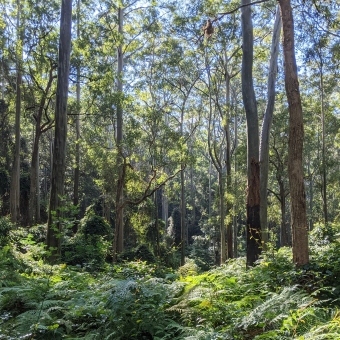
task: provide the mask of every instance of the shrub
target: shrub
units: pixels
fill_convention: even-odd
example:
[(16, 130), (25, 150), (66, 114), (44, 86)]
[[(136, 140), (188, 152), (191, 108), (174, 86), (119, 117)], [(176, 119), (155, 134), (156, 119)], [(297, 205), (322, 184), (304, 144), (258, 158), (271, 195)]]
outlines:
[(81, 222), (81, 225), (80, 232), (86, 237), (94, 235), (106, 237), (108, 238), (110, 236), (111, 232), (110, 226), (103, 217), (94, 214), (94, 213), (91, 212), (83, 218)]
[(154, 263), (156, 261), (155, 257), (146, 244), (141, 244), (136, 247), (132, 249), (128, 250), (123, 253), (119, 255), (119, 260), (136, 261), (136, 260), (145, 261), (150, 263)]
[(104, 240), (103, 236), (96, 236), (98, 235), (83, 237), (85, 236), (80, 234), (68, 239), (62, 246), (62, 261), (70, 265), (80, 265), (85, 267), (91, 271), (98, 269), (100, 269), (104, 266), (106, 257), (108, 256), (109, 250), (109, 242)]
[(0, 217), (0, 246), (4, 246), (8, 243), (9, 239), (9, 234), (10, 232), (13, 228), (13, 226), (8, 217)]

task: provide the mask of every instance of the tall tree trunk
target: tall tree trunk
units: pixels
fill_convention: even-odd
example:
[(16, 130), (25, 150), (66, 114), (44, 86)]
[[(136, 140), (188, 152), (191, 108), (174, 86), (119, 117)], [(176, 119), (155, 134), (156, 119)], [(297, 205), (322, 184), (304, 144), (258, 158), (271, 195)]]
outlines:
[(40, 196), (41, 192), (40, 187), (40, 157), (39, 153), (40, 151), (40, 147), (38, 146), (37, 164), (36, 175), (37, 180), (36, 193), (36, 204), (35, 211), (36, 223), (40, 223), (41, 221), (40, 207), (41, 201)]
[[(215, 144), (213, 147), (211, 144), (211, 133), (213, 121), (212, 114), (213, 111), (212, 106), (212, 92), (210, 68), (208, 61), (207, 54), (206, 57), (206, 66), (208, 77), (209, 103), (209, 111), (208, 134), (208, 150), (210, 158), (218, 174), (219, 205), (219, 209), (220, 217), (219, 221), (220, 241), (220, 251), (219, 255), (217, 250), (215, 253), (215, 261), (217, 265), (224, 264), (226, 260), (226, 245), (225, 241), (226, 237), (225, 220), (225, 183), (226, 177), (225, 172), (225, 168), (223, 165), (224, 161), (222, 160), (222, 156), (225, 152), (220, 152), (220, 156), (218, 156), (216, 151)], [(217, 99), (216, 102), (221, 116), (222, 114), (221, 109)], [(211, 200), (208, 205), (211, 206)], [(214, 144), (216, 143), (214, 140)]]
[(282, 178), (279, 181), (279, 194), (280, 200), (281, 214), (281, 218), (280, 239), (280, 247), (289, 246), (288, 232), (286, 220), (286, 194), (284, 186), (284, 182)]
[(308, 157), (308, 163), (307, 170), (308, 168), (309, 187), (309, 229), (310, 231), (313, 230), (314, 224), (313, 225), (313, 220), (314, 216), (313, 215), (314, 197), (314, 185), (313, 176), (311, 170), (311, 156), (309, 152)]
[(218, 180), (219, 196), (220, 218), (220, 235), (221, 249), (220, 260), (220, 264), (224, 264), (227, 258), (226, 245), (226, 239), (225, 218), (226, 214), (225, 207), (225, 181), (226, 179), (224, 174), (222, 170), (218, 171)]
[[(115, 207), (116, 205), (115, 229), (114, 252), (113, 260), (115, 263), (117, 254), (120, 254), (124, 249), (124, 210), (123, 206), (124, 196), (124, 165), (122, 145), (123, 137), (123, 109), (122, 105), (123, 85), (122, 79), (123, 67), (123, 49), (121, 43), (117, 48), (117, 58), (118, 62), (117, 69), (117, 90), (120, 95), (117, 106), (116, 132), (117, 154), (117, 160), (118, 176)], [(118, 32), (121, 37), (123, 34), (123, 24), (124, 8), (118, 8)]]
[(41, 135), (52, 127), (52, 121), (49, 121), (43, 124), (42, 123), (42, 119), (48, 94), (52, 86), (55, 77), (53, 73), (55, 68), (51, 61), (51, 67), (49, 71), (49, 79), (41, 99), (39, 103), (39, 107), (37, 112), (34, 116), (35, 122), (35, 130), (33, 146), (31, 163), (30, 176), (30, 190), (29, 209), (28, 213), (29, 225), (32, 225), (35, 221), (37, 224), (40, 220), (40, 208), (39, 175), (39, 149), (40, 139)]
[(36, 122), (35, 131), (34, 141), (33, 145), (31, 165), (30, 174), (30, 190), (29, 209), (28, 214), (29, 220), (29, 224), (32, 225), (37, 222), (37, 205), (38, 199), (37, 194), (38, 196), (39, 174), (39, 144), (41, 132), (40, 129), (40, 120)]
[(268, 240), (267, 211), (267, 193), (268, 183), (269, 161), (269, 141), (270, 133), (273, 117), (275, 98), (275, 85), (277, 73), (277, 63), (279, 48), (279, 43), (281, 28), (281, 19), (278, 5), (276, 13), (276, 17), (274, 25), (272, 41), (270, 62), (269, 67), (267, 89), (267, 104), (262, 126), (260, 149), (260, 203), (261, 201), (260, 214), (262, 242), (264, 249)]
[(234, 258), (238, 257), (237, 245), (238, 246), (237, 238), (238, 232), (238, 227), (237, 220), (238, 222), (237, 203), (236, 205), (237, 199), (237, 190), (238, 184), (236, 175), (238, 171), (237, 157), (236, 150), (238, 146), (238, 132), (237, 117), (235, 113), (234, 122), (234, 129), (235, 137), (234, 135), (235, 140), (234, 149), (234, 171), (235, 175), (234, 182), (234, 190), (235, 194), (233, 208), (233, 254)]
[[(79, 188), (80, 166), (80, 59), (77, 66), (77, 74), (76, 95), (77, 105), (76, 126), (76, 133), (75, 158), (74, 181), (74, 190), (73, 204), (76, 208), (79, 203)], [(80, 0), (77, 0), (77, 39), (81, 38), (80, 37)], [(76, 221), (73, 226), (73, 232), (76, 233), (78, 228), (78, 221), (79, 217), (77, 212), (76, 214)]]
[[(231, 147), (230, 128), (229, 123), (230, 125), (230, 85), (231, 77), (227, 69), (228, 63), (226, 52), (224, 54), (225, 79), (226, 89), (226, 104), (227, 110), (226, 114), (224, 127), (226, 142), (226, 160), (225, 158), (226, 166), (226, 182), (227, 192), (231, 194), (232, 188), (231, 165)], [(226, 255), (228, 259), (233, 258), (233, 237), (232, 228), (233, 222), (230, 217), (227, 227), (226, 233), (227, 249), (227, 253)], [(225, 215), (229, 217), (232, 207), (231, 203), (226, 200), (226, 206)]]
[(17, 21), (16, 25), (17, 33), (17, 38), (16, 67), (16, 103), (15, 126), (15, 148), (13, 165), (12, 170), (10, 193), (10, 205), (11, 221), (16, 224), (19, 222), (20, 216), (20, 148), (20, 136), (21, 96), (22, 74), (21, 75), (22, 59), (22, 55), (23, 51), (22, 46), (22, 26), (20, 21), (21, 11), (21, 7), (20, 0), (17, 0)]
[(323, 203), (324, 221), (326, 226), (328, 222), (327, 196), (327, 180), (326, 157), (326, 146), (325, 139), (326, 133), (325, 124), (325, 120), (324, 97), (324, 92), (323, 69), (323, 61), (321, 55), (321, 51), (320, 53), (320, 79), (321, 101), (321, 110), (322, 132), (322, 180), (323, 178), (322, 185), (322, 193)]
[[(247, 266), (252, 266), (258, 258), (261, 252), (261, 236), (260, 213), (260, 178), (259, 155), (259, 138), (258, 119), (257, 106), (253, 84), (252, 70), (253, 62), (253, 29), (251, 15), (251, 6), (242, 7), (242, 25), (243, 47), (242, 70), (242, 91), (243, 101), (246, 113), (247, 125), (247, 151), (248, 175), (247, 210)], [(250, 0), (241, 0), (242, 5), (250, 4)]]
[[(168, 199), (166, 195), (166, 192), (165, 185), (164, 185), (161, 190), (162, 190), (162, 218), (165, 223), (165, 232), (167, 232), (168, 226), (168, 209), (169, 211), (168, 204)], [(164, 122), (167, 127), (169, 123), (169, 121), (168, 114), (166, 113), (164, 113)]]
[[(182, 267), (185, 263), (185, 259), (186, 239), (186, 222), (185, 224), (186, 216), (186, 208), (185, 191), (185, 187), (184, 168), (184, 164), (182, 164), (182, 169), (180, 179), (181, 177), (181, 183), (180, 204), (180, 208), (181, 212), (180, 216), (181, 226), (181, 265)], [(181, 124), (181, 132), (184, 132), (182, 131), (183, 123), (181, 123)]]
[(67, 107), (69, 79), (71, 40), (72, 12), (72, 0), (62, 0), (61, 11), (59, 48), (58, 69), (58, 76), (56, 97), (55, 120), (55, 132), (52, 169), (50, 201), (48, 215), (47, 246), (51, 253), (48, 260), (52, 263), (57, 261), (60, 254), (61, 228), (61, 224), (60, 219), (62, 216), (61, 208), (63, 204), (61, 200), (64, 193), (64, 182), (66, 166), (66, 150), (67, 128)]
[(283, 42), (285, 81), (286, 92), (289, 106), (289, 130), (288, 153), (288, 165), (289, 181), (291, 200), (291, 220), (292, 236), (293, 258), (294, 263), (299, 266), (303, 265), (309, 262), (307, 222), (305, 193), (303, 175), (303, 168), (302, 157), (304, 132), (303, 123), (303, 117), (295, 55), (294, 44), (294, 27), (292, 10), (290, 0), (279, 0), (283, 29)]

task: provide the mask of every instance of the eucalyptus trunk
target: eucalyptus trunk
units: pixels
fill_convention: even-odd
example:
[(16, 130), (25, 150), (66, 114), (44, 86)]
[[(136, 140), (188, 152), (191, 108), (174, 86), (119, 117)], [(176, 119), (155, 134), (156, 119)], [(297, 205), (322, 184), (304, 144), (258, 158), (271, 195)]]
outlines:
[(60, 255), (60, 246), (62, 226), (60, 220), (62, 217), (62, 198), (64, 194), (64, 182), (66, 166), (66, 150), (67, 128), (67, 107), (68, 97), (69, 75), (70, 63), (71, 41), (72, 11), (72, 0), (62, 0), (61, 11), (59, 48), (58, 69), (58, 76), (56, 96), (55, 121), (55, 131), (53, 157), (51, 183), (51, 190), (48, 215), (47, 238), (47, 246), (50, 251), (49, 261), (53, 263), (57, 261)]
[[(247, 266), (252, 266), (258, 259), (262, 249), (261, 240), (260, 209), (260, 176), (259, 153), (259, 138), (258, 117), (257, 106), (253, 83), (252, 69), (253, 65), (253, 30), (251, 14), (251, 6), (246, 6), (242, 8), (242, 27), (243, 47), (242, 70), (241, 79), (242, 77), (242, 93), (243, 101), (246, 113), (247, 127), (247, 166), (248, 170), (247, 207), (247, 226), (246, 230), (247, 246)], [(242, 5), (249, 5), (251, 0), (241, 0)]]
[(269, 141), (271, 125), (272, 125), (275, 100), (275, 87), (277, 72), (277, 62), (279, 50), (279, 44), (281, 29), (281, 19), (279, 9), (277, 6), (276, 17), (273, 32), (268, 76), (267, 91), (267, 105), (263, 120), (261, 136), (260, 151), (260, 203), (261, 201), (260, 210), (260, 216), (263, 248), (268, 241), (267, 209), (268, 205), (267, 196), (268, 183), (269, 163)]
[(303, 171), (303, 140), (304, 136), (303, 117), (302, 107), (299, 86), (294, 46), (294, 28), (293, 15), (290, 0), (279, 0), (283, 29), (283, 49), (284, 57), (285, 85), (289, 108), (289, 130), (288, 153), (288, 165), (289, 181), (291, 200), (291, 221), (292, 237), (293, 261), (297, 266), (301, 266), (309, 262), (308, 239), (306, 204)]

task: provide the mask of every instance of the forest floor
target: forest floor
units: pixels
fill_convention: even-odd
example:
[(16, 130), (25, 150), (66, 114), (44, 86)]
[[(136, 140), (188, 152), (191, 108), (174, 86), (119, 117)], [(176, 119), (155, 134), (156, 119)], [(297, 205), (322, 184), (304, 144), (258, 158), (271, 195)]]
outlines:
[(244, 257), (229, 261), (225, 265), (200, 273), (194, 259), (188, 259), (187, 264), (176, 270), (140, 261), (127, 262), (117, 265), (106, 265), (99, 270), (89, 266), (49, 265), (42, 258), (43, 246), (27, 238), (23, 244), (10, 244), (0, 247), (0, 340), (33, 339), (49, 340), (56, 339), (111, 339), (120, 340), (139, 339), (171, 340), (178, 339), (206, 340), (221, 339), (340, 339), (340, 315), (339, 311), (340, 273), (340, 245), (338, 239), (311, 247), (311, 260), (310, 265), (297, 269), (292, 265), (291, 249), (283, 248), (278, 251), (272, 250), (263, 255), (256, 266), (246, 270)]

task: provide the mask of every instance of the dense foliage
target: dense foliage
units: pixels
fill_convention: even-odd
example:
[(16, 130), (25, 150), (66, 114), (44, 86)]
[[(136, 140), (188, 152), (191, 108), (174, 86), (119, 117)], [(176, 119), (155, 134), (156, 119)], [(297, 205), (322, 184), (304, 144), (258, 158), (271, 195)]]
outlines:
[(11, 232), (6, 244), (0, 249), (0, 339), (6, 340), (23, 339), (170, 339), (269, 339), (336, 339), (340, 337), (339, 294), (340, 242), (338, 228), (326, 231), (321, 228), (310, 237), (320, 240), (318, 233), (332, 232), (332, 241), (325, 239), (313, 246), (311, 264), (297, 270), (292, 263), (290, 248), (269, 249), (252, 269), (246, 270), (244, 257), (229, 261), (224, 265), (201, 273), (193, 258), (187, 261), (186, 265), (174, 271), (156, 263), (138, 261), (98, 267), (96, 272), (86, 264), (73, 266), (65, 264), (50, 266), (44, 262), (44, 244), (34, 241), (40, 238), (36, 229), (30, 234), (22, 230)]

